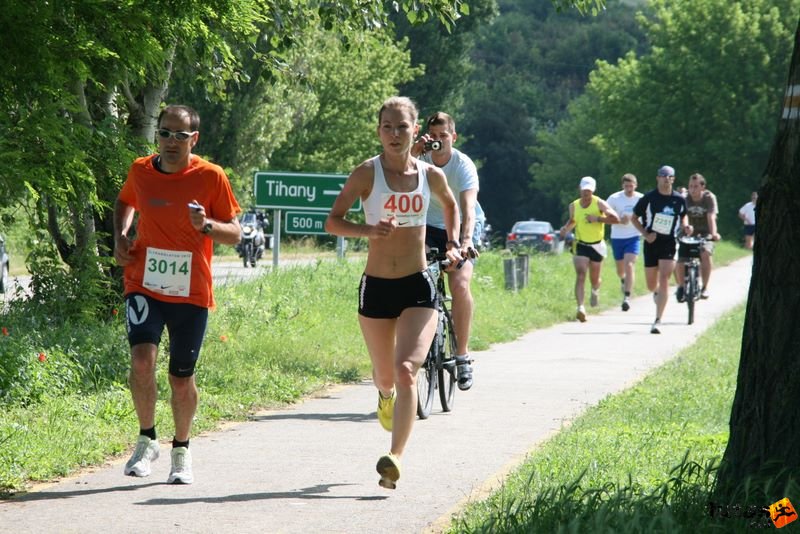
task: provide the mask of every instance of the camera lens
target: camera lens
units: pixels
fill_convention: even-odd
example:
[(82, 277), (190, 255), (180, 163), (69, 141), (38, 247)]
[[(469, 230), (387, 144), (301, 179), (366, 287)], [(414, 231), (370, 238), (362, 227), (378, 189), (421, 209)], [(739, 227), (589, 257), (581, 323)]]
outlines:
[(435, 140), (431, 141), (427, 141), (424, 146), (426, 151), (435, 150), (440, 150), (442, 146), (442, 145), (441, 141)]

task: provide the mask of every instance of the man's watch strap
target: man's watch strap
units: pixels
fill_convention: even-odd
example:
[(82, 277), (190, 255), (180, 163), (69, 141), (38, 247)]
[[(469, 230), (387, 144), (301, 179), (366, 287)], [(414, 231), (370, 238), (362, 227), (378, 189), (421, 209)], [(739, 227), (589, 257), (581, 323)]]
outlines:
[(451, 245), (455, 248), (460, 250), (461, 246), (459, 242), (454, 240), (451, 240), (446, 243), (446, 247), (447, 245)]
[(202, 234), (208, 234), (212, 231), (213, 227), (211, 221), (207, 221), (203, 226), (201, 230)]

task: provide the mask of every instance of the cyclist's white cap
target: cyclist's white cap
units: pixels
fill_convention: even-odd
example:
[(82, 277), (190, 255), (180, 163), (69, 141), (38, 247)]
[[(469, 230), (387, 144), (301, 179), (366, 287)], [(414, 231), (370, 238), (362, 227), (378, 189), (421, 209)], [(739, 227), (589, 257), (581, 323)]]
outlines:
[(593, 192), (596, 190), (596, 180), (590, 176), (586, 176), (581, 179), (580, 184), (580, 190), (589, 190)]

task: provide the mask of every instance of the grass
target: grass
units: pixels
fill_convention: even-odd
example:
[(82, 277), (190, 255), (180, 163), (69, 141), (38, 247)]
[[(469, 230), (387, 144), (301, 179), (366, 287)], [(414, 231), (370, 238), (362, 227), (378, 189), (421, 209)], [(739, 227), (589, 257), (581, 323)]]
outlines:
[[(345, 262), (321, 261), (309, 266), (283, 269), (240, 284), (217, 288), (218, 309), (210, 315), (207, 335), (196, 374), (201, 398), (193, 432), (215, 429), (222, 421), (246, 419), (254, 410), (287, 405), (332, 383), (348, 383), (370, 376), (369, 362), (357, 322), (357, 283), (363, 267), (363, 259)], [(59, 324), (55, 314), (30, 315), (11, 307), (0, 319), (4, 334), (0, 340), (0, 493), (22, 491), (32, 482), (49, 480), (129, 450), (137, 424), (127, 388), (128, 348), (121, 314), (111, 313), (106, 321), (89, 324)], [(487, 253), (479, 260), (473, 285), (476, 310), (471, 347), (479, 351), (494, 343), (511, 340), (532, 329), (574, 319), (573, 274), (570, 255), (533, 255), (530, 259), (530, 284), (516, 293), (504, 289), (503, 254)], [(159, 358), (157, 426), (161, 438), (173, 434), (163, 343)], [(600, 304), (617, 307), (618, 286), (612, 262), (605, 262), (604, 275), (608, 296)], [(718, 247), (718, 263), (745, 254), (743, 250), (724, 244)], [(637, 289), (641, 293), (646, 291), (640, 267)]]
[(710, 517), (709, 506), (716, 467), (727, 443), (728, 425), (738, 366), (744, 310), (742, 306), (724, 317), (692, 346), (629, 390), (609, 397), (577, 419), (572, 425), (532, 452), (522, 466), (508, 478), (503, 487), (486, 501), (473, 503), (451, 525), (450, 532), (468, 533), (475, 532), (691, 532), (744, 530), (751, 526), (749, 519)]

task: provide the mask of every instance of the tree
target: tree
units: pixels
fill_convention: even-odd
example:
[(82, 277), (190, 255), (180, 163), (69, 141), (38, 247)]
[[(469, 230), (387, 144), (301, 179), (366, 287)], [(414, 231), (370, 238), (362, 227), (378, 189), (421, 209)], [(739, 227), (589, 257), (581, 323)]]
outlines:
[(461, 17), (452, 29), (441, 25), (424, 25), (412, 24), (399, 14), (392, 17), (398, 37), (407, 39), (410, 52), (412, 65), (424, 68), (425, 76), (418, 76), (400, 87), (400, 94), (411, 97), (419, 108), (421, 117), (426, 117), (437, 111), (453, 113), (462, 107), (464, 96), (468, 89), (468, 79), (474, 67), (471, 58), (479, 28), (486, 26), (497, 14), (496, 0), (470, 0), (469, 5), (468, 16)]
[[(210, 93), (219, 93), (232, 81), (246, 81), (249, 76), (235, 52), (237, 45), (249, 44), (260, 53), (253, 56), (263, 68), (256, 75), (275, 80), (287, 75), (286, 53), (304, 44), (295, 40), (310, 28), (322, 28), (332, 33), (381, 30), (389, 23), (385, 4), (378, 0), (345, 0), (337, 2), (296, 2), (292, 0), (187, 0), (177, 11), (173, 2), (165, 0), (134, 0), (111, 6), (101, 2), (19, 3), (0, 9), (0, 23), (10, 30), (0, 34), (0, 66), (7, 75), (0, 82), (0, 183), (4, 188), (4, 202), (30, 201), (33, 228), (46, 227), (51, 235), (39, 243), (54, 243), (60, 258), (52, 257), (53, 272), (60, 271), (60, 260), (92, 287), (112, 248), (110, 206), (133, 155), (149, 152), (159, 110), (167, 94), (174, 67), (195, 71), (194, 81)], [(420, 22), (436, 19), (450, 26), (466, 7), (461, 0), (400, 0), (391, 6)], [(33, 292), (46, 295), (34, 278)], [(79, 299), (81, 284), (70, 284)], [(37, 257), (49, 256), (46, 245)]]
[(591, 76), (587, 90), (597, 105), (587, 110), (596, 129), (593, 142), (608, 160), (614, 179), (626, 172), (634, 172), (643, 184), (651, 183), (660, 164), (668, 163), (678, 170), (677, 184), (684, 185), (693, 171), (704, 174), (720, 202), (720, 227), (723, 235), (739, 231), (740, 225), (736, 212), (753, 189), (766, 162), (773, 128), (772, 110), (789, 60), (794, 16), (800, 9), (800, 2), (793, 0), (652, 0), (653, 18), (639, 17), (652, 44), (652, 50), (642, 57), (631, 54), (614, 66), (602, 61)]
[(500, 0), (500, 16), (482, 30), (473, 54), (474, 71), (461, 113), (455, 113), (464, 149), (480, 165), (481, 187), (479, 198), (495, 230), (507, 230), (517, 220), (533, 217), (554, 221), (562, 219), (564, 206), (558, 198), (564, 182), (575, 180), (591, 171), (585, 168), (573, 175), (560, 175), (555, 191), (531, 181), (531, 170), (538, 161), (537, 136), (540, 132), (549, 132), (565, 117), (568, 103), (583, 91), (596, 58), (616, 59), (632, 48), (638, 49), (644, 41), (635, 23), (633, 10), (615, 1), (601, 17), (585, 18), (576, 13), (559, 14), (548, 0)]
[(800, 197), (800, 104), (800, 24), (797, 26), (787, 85), (783, 89), (781, 116), (761, 184), (757, 214), (758, 228), (753, 259), (753, 267), (742, 339), (740, 363), (730, 422), (730, 436), (717, 482), (719, 494), (724, 497), (735, 495), (750, 482), (770, 500), (755, 503), (762, 505), (772, 503), (783, 497), (787, 485), (800, 483), (800, 412), (796, 400), (800, 394), (800, 382), (791, 370), (796, 366), (800, 336), (794, 320), (800, 310), (796, 281), (800, 279), (800, 262), (794, 249), (795, 237), (800, 238), (800, 211), (796, 208)]

